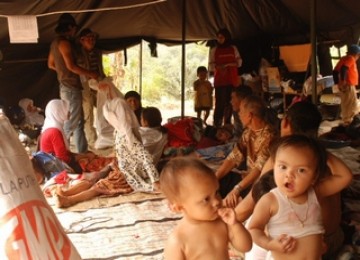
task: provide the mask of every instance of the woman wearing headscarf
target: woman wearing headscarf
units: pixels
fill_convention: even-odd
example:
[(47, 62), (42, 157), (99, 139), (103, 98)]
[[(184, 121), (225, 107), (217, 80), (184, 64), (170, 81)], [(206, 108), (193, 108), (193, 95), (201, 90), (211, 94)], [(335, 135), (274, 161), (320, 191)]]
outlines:
[(58, 99), (52, 99), (47, 105), (45, 111), (45, 119), (40, 138), (39, 139), (40, 144), (39, 146), (41, 151), (52, 154), (66, 163), (77, 173), (83, 172), (78, 162), (81, 158), (92, 158), (96, 155), (90, 152), (81, 154), (72, 153), (70, 150), (69, 141), (68, 141), (64, 132), (64, 123), (68, 120), (69, 116), (69, 105), (66, 101)]
[(210, 75), (214, 76), (215, 101), (214, 118), (214, 124), (217, 128), (225, 124), (230, 124), (231, 122), (232, 108), (230, 103), (232, 88), (240, 85), (238, 74), (238, 67), (240, 67), (243, 62), (236, 46), (232, 45), (230, 32), (225, 28), (219, 30), (216, 35), (217, 37), (217, 45), (211, 49), (209, 59), (209, 67)]
[(124, 99), (120, 98), (115, 98), (106, 102), (103, 108), (105, 119), (116, 129), (115, 146), (115, 150), (119, 168), (124, 175), (129, 185), (136, 191), (142, 191), (149, 192), (158, 190), (159, 179), (159, 175), (154, 165), (152, 156), (150, 154), (145, 148), (141, 141), (141, 138), (139, 132), (139, 125), (138, 120), (133, 111)]
[(141, 101), (141, 96), (138, 92), (131, 90), (132, 91), (128, 91), (125, 95), (125, 99), (135, 114), (138, 120), (139, 124), (140, 124), (142, 109), (143, 109)]
[(114, 196), (135, 191), (149, 192), (158, 191), (158, 187), (159, 175), (153, 163), (153, 159), (142, 143), (139, 131), (139, 123), (133, 111), (128, 104), (122, 97), (111, 98), (104, 103), (103, 109), (105, 119), (116, 129), (115, 146), (117, 164), (112, 164), (109, 169), (105, 169), (99, 173), (111, 171), (107, 177), (101, 179), (96, 182), (86, 180), (79, 184), (67, 190), (63, 190), (60, 186), (57, 190), (56, 205), (61, 208), (68, 207), (80, 202), (88, 200), (100, 195)]
[[(69, 172), (65, 170), (45, 184), (47, 188), (44, 192), (53, 194), (52, 190), (56, 187), (56, 205), (61, 208), (68, 207), (80, 202), (85, 201), (100, 195), (108, 195), (112, 196), (131, 192), (132, 190), (127, 183), (124, 177), (114, 164), (116, 158), (108, 157), (98, 157), (94, 154), (90, 152), (81, 154), (72, 153), (69, 149), (69, 143), (65, 135), (63, 128), (64, 122), (69, 118), (69, 107), (66, 101), (58, 99), (53, 99), (47, 105), (45, 111), (45, 121), (40, 140), (40, 150), (47, 153), (50, 153), (67, 163), (73, 170), (73, 172)], [(68, 173), (82, 173), (73, 183), (74, 177), (70, 177)]]
[(18, 105), (24, 110), (25, 114), (25, 118), (24, 123), (27, 124), (31, 125), (42, 126), (44, 123), (44, 116), (38, 112), (42, 111), (38, 107), (34, 106), (34, 103), (32, 99), (26, 98), (24, 98), (19, 101)]

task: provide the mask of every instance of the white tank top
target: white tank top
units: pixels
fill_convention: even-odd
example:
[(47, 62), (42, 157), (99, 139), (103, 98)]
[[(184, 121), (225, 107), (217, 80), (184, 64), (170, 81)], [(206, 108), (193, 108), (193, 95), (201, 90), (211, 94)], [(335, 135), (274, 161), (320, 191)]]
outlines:
[(287, 234), (297, 238), (315, 234), (320, 234), (324, 233), (324, 229), (322, 221), (321, 209), (314, 190), (311, 188), (308, 192), (308, 198), (307, 203), (301, 204), (297, 204), (289, 200), (286, 196), (282, 194), (277, 187), (270, 191), (274, 194), (279, 204), (278, 211), (270, 220), (267, 226), (269, 235), (274, 239), (282, 234)]

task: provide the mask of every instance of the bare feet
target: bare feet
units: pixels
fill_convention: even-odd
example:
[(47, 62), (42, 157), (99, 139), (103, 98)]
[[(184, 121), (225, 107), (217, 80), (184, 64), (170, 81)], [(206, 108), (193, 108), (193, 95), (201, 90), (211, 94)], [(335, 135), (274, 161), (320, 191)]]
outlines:
[(60, 185), (57, 185), (56, 189), (56, 193), (53, 195), (55, 199), (55, 205), (59, 208), (66, 208), (71, 206), (75, 203), (71, 203), (71, 201), (68, 196), (65, 195), (65, 193)]
[(72, 206), (73, 204), (69, 198), (68, 197), (57, 194), (55, 197), (56, 201), (55, 200), (55, 205), (59, 208), (66, 208)]

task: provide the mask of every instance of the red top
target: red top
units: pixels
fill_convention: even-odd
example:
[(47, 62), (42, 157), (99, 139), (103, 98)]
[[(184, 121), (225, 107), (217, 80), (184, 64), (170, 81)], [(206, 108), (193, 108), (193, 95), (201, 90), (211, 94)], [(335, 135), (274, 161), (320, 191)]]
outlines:
[[(346, 82), (348, 84), (352, 86), (354, 86), (358, 85), (358, 76), (359, 78), (358, 71), (356, 61), (354, 57), (350, 55), (348, 55), (340, 59), (336, 66), (334, 70), (338, 72), (340, 76), (341, 67), (344, 66), (348, 67)], [(339, 77), (340, 80), (345, 80), (343, 79)]]
[(52, 154), (63, 161), (67, 163), (70, 163), (71, 159), (71, 155), (67, 148), (65, 144), (63, 135), (61, 131), (59, 129), (55, 128), (47, 128), (41, 135), (40, 146), (40, 150), (44, 152)]
[[(227, 85), (237, 86), (238, 84), (238, 70), (237, 66), (230, 66), (228, 67), (222, 68), (216, 67), (214, 74), (214, 85), (215, 87), (220, 86), (229, 86)], [(215, 60), (216, 66), (220, 66), (224, 64), (233, 63), (238, 63), (238, 57), (237, 57), (233, 46), (228, 46), (230, 47), (221, 48), (217, 47), (215, 51)]]

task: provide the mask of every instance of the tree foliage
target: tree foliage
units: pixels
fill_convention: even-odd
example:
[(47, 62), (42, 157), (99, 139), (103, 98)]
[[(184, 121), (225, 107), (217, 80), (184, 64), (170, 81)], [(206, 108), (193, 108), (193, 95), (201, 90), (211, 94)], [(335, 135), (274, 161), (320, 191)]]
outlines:
[[(124, 93), (130, 90), (134, 90), (141, 92), (144, 105), (149, 104), (160, 106), (167, 105), (165, 103), (173, 104), (181, 101), (181, 85), (182, 55), (182, 45), (173, 46), (157, 45), (157, 57), (151, 57), (150, 50), (147, 43), (142, 44), (142, 87), (140, 91), (140, 68), (141, 64), (140, 59), (140, 45), (127, 50), (127, 64), (122, 66), (118, 64), (112, 65), (108, 62), (105, 66), (113, 67), (113, 75), (115, 75), (116, 71), (123, 68), (125, 72), (123, 83), (119, 88)], [(207, 66), (208, 62), (208, 48), (204, 45), (192, 43), (186, 45), (185, 87), (185, 99), (191, 99), (191, 96), (194, 80), (196, 80), (196, 70), (198, 66)]]

